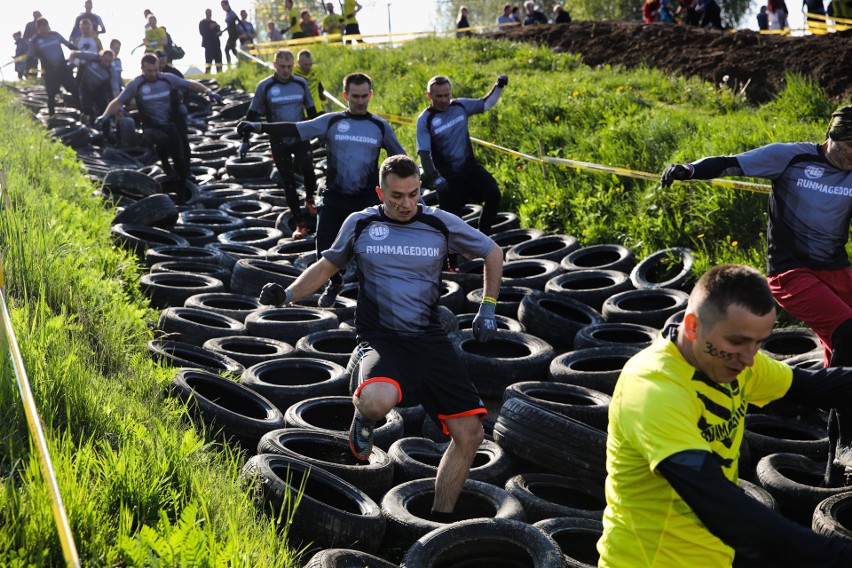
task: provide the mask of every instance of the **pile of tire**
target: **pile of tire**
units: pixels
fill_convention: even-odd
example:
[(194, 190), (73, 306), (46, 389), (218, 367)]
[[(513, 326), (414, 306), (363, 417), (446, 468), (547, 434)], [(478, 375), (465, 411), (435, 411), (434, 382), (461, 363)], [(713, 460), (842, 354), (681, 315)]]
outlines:
[[(351, 266), (345, 272), (346, 286), (332, 308), (319, 309), (316, 294), (281, 309), (261, 305), (256, 297), (265, 282), (290, 283), (315, 260), (313, 239), (292, 239), (293, 224), (264, 135), (253, 135), (247, 160), (239, 160), (234, 126), (245, 112), (249, 96), (231, 89), (218, 89), (227, 101), (221, 108), (197, 108), (191, 112), (193, 167), (199, 189), (190, 204), (179, 206), (150, 155), (145, 164), (115, 163), (90, 143), (77, 151), (101, 186), (98, 192), (117, 206), (112, 232), (115, 243), (137, 254), (148, 271), (140, 280), (142, 291), (160, 312), (156, 339), (148, 343), (151, 356), (178, 369), (167, 394), (186, 403), (192, 418), (210, 439), (237, 446), (247, 457), (241, 479), (262, 508), (278, 519), (292, 544), (306, 546), (309, 566), (435, 566), (475, 557), (492, 566), (595, 566), (605, 500), (603, 493), (608, 408), (615, 383), (625, 362), (682, 315), (693, 280), (692, 252), (681, 248), (663, 249), (637, 262), (633, 252), (620, 244), (581, 245), (575, 237), (522, 228), (515, 213), (501, 212), (492, 237), (505, 251), (504, 275), (497, 304), (498, 333), (485, 345), (474, 341), (470, 326), (482, 297), (482, 259), (462, 263), (459, 272), (445, 272), (440, 305), (442, 324), (492, 414), (484, 422), (486, 433), (450, 524), (429, 518), (437, 467), (450, 441), (420, 406), (396, 408), (377, 425), (374, 451), (366, 464), (354, 460), (346, 434), (353, 414), (348, 363), (356, 342), (353, 321), (358, 289)], [(826, 450), (824, 416), (808, 416), (793, 407), (770, 414), (749, 415), (740, 466), (743, 490), (766, 505), (821, 531), (835, 530), (848, 506), (837, 487), (801, 497), (799, 488), (778, 488), (778, 475), (819, 485), (815, 462)], [(821, 356), (818, 340), (806, 329), (776, 330), (764, 348), (772, 357), (810, 366)], [(316, 175), (324, 176), (326, 167), (319, 141), (314, 141)], [(475, 228), (482, 207), (469, 204), (462, 217)], [(786, 437), (805, 439), (798, 447), (777, 444)], [(436, 194), (426, 191), (423, 201), (435, 206)], [(38, 101), (38, 93), (26, 92), (26, 101)]]

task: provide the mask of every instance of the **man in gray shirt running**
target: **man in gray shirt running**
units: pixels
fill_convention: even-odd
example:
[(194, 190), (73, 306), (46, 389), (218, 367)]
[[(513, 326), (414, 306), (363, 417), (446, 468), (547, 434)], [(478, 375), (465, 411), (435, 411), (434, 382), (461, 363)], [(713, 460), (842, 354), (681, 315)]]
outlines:
[(286, 304), (313, 292), (354, 258), (360, 283), (356, 315), (356, 332), (360, 343), (353, 354), (353, 377), (357, 385), (353, 394), (355, 412), (349, 435), (351, 451), (358, 460), (369, 460), (375, 423), (399, 404), (422, 406), (452, 439), (438, 468), (431, 519), (438, 522), (452, 522), (451, 515), (483, 436), (481, 420), (488, 413), (439, 321), (438, 308), (443, 260), (450, 251), (485, 259), (483, 275), (484, 298), (473, 324), (473, 333), (478, 341), (489, 341), (497, 331), (494, 312), (502, 271), (502, 251), (496, 243), (454, 215), (420, 204), (420, 178), (418, 165), (408, 156), (391, 156), (382, 163), (379, 186), (374, 189), (382, 204), (349, 215), (332, 246), (286, 289), (275, 283), (265, 285), (259, 297), (263, 304)]
[[(318, 256), (330, 247), (344, 221), (351, 213), (379, 203), (375, 190), (379, 180), (378, 163), (381, 149), (385, 149), (389, 157), (405, 153), (390, 124), (386, 121), (368, 112), (368, 106), (373, 94), (371, 78), (364, 73), (350, 73), (343, 80), (343, 96), (349, 106), (349, 110), (321, 115), (311, 120), (300, 122), (278, 122), (274, 123), (240, 122), (236, 131), (241, 135), (252, 132), (265, 132), (275, 136), (308, 140), (316, 136), (326, 140), (328, 169), (325, 180), (325, 187), (321, 187), (316, 201), (317, 213), (316, 248)], [(341, 275), (335, 273), (317, 303), (321, 307), (332, 307), (343, 283)]]

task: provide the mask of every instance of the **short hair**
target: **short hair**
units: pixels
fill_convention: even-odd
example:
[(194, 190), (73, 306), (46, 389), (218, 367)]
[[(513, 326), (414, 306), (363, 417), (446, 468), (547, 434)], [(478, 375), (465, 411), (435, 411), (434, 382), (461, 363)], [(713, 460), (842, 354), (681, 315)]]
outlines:
[(307, 49), (303, 49), (299, 51), (297, 55), (297, 59), (301, 59), (302, 57), (306, 57), (313, 58), (312, 52)]
[(90, 18), (88, 16), (80, 18), (78, 25), (78, 26), (84, 22), (88, 22), (91, 25), (95, 24), (94, 23), (91, 18)]
[(110, 49), (102, 49), (100, 53), (101, 56), (109, 55), (114, 57), (115, 55), (114, 51), (113, 51)]
[(161, 49), (156, 49), (153, 53), (157, 56), (158, 60), (162, 60), (166, 59), (167, 61), (168, 57), (167, 52)]
[(116, 44), (120, 47), (122, 44), (120, 40), (116, 38), (115, 38), (110, 41), (110, 47), (112, 50), (112, 46), (116, 45)]
[(46, 17), (42, 16), (36, 20), (36, 27), (40, 27), (47, 26), (49, 27), (49, 23)]
[(153, 53), (146, 53), (141, 59), (141, 64), (152, 64), (159, 65), (159, 60), (157, 56)]
[(406, 155), (402, 154), (388, 157), (382, 162), (379, 172), (379, 181), (382, 188), (386, 188), (387, 177), (392, 174), (402, 178), (406, 178), (414, 176), (420, 177), (420, 170), (418, 165), (413, 159)]
[(837, 109), (832, 115), (827, 132), (826, 137), (834, 141), (848, 141), (852, 140), (852, 106), (844, 106)]
[(451, 86), (450, 80), (447, 76), (441, 75), (431, 77), (427, 84), (427, 92), (432, 93), (432, 87), (436, 85), (440, 86), (445, 84)]
[(728, 264), (716, 266), (707, 271), (696, 283), (689, 297), (687, 311), (694, 313), (704, 325), (710, 328), (727, 316), (728, 307), (735, 304), (742, 306), (755, 315), (763, 316), (775, 310), (775, 303), (765, 277), (757, 270), (749, 266)]
[(351, 85), (368, 84), (369, 88), (372, 89), (372, 82), (371, 78), (367, 75), (363, 73), (357, 72), (346, 74), (343, 80), (343, 85), (344, 91), (348, 93)]
[(279, 58), (289, 60), (293, 60), (294, 58), (292, 51), (289, 49), (283, 48), (276, 51), (275, 60), (278, 60)]

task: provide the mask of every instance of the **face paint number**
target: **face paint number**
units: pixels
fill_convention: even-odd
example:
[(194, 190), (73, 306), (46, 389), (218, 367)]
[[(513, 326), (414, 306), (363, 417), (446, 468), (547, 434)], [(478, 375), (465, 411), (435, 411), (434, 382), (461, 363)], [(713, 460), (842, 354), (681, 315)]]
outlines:
[(717, 349), (711, 342), (707, 341), (705, 344), (705, 353), (709, 354), (711, 357), (728, 360), (732, 360), (734, 357), (734, 353), (729, 352), (722, 350)]

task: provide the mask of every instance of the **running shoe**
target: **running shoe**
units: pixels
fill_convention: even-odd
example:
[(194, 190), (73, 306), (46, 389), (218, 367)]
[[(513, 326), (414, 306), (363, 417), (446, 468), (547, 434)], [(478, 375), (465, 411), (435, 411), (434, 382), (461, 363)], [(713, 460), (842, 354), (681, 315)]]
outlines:
[(364, 418), (356, 410), (349, 431), (349, 443), (351, 451), (356, 458), (361, 461), (367, 461), (371, 453), (373, 444), (373, 434), (375, 426), (375, 422)]

